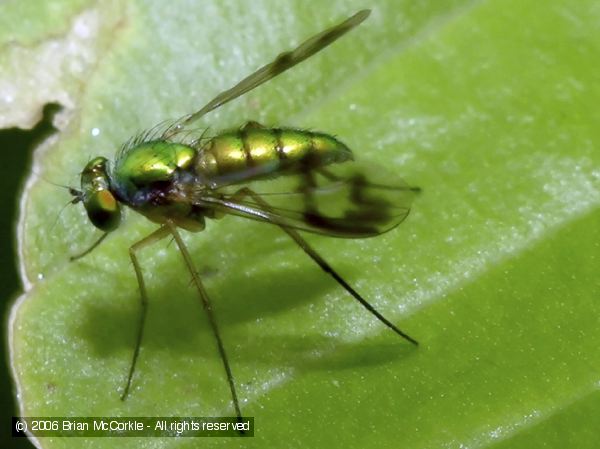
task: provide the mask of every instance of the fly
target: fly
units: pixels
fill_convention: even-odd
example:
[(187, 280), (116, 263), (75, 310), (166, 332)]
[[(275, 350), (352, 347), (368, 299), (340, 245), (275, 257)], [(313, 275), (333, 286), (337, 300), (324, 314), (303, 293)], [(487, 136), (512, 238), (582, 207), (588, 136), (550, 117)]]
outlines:
[[(148, 296), (137, 252), (169, 236), (176, 242), (206, 312), (227, 379), (237, 419), (242, 419), (234, 378), (211, 302), (178, 229), (197, 232), (204, 229), (206, 219), (219, 219), (226, 215), (234, 215), (278, 226), (315, 262), (376, 318), (401, 337), (416, 345), (417, 341), (390, 322), (346, 282), (297, 231), (304, 231), (342, 238), (361, 238), (378, 235), (395, 227), (407, 217), (413, 196), (420, 189), (405, 185), (394, 176), (389, 183), (379, 171), (376, 178), (368, 178), (366, 170), (354, 168), (352, 151), (334, 136), (324, 133), (285, 127), (270, 128), (251, 121), (237, 129), (191, 139), (189, 125), (206, 114), (268, 81), (320, 51), (363, 22), (370, 14), (370, 10), (362, 10), (340, 23), (315, 35), (294, 49), (283, 53), (229, 89), (221, 93), (195, 113), (186, 116), (162, 130), (155, 128), (132, 139), (123, 146), (112, 163), (102, 156), (90, 160), (81, 173), (81, 190), (70, 188), (73, 204), (83, 202), (90, 222), (105, 233), (89, 248), (71, 260), (83, 257), (99, 245), (121, 223), (121, 207), (127, 206), (159, 225), (156, 230), (130, 247), (129, 252), (139, 288), (141, 303), (135, 344), (121, 399), (128, 397), (140, 350), (148, 306)], [(281, 187), (278, 182), (284, 180), (294, 186)]]

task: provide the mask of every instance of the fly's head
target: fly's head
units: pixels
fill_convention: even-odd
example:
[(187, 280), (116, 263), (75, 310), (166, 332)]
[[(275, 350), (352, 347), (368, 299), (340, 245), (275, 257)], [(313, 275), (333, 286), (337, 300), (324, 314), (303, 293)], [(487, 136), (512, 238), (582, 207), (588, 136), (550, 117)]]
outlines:
[(74, 204), (82, 202), (86, 210), (88, 216), (93, 225), (103, 231), (108, 232), (115, 230), (119, 226), (121, 219), (121, 212), (119, 203), (113, 194), (110, 189), (110, 181), (108, 171), (108, 160), (103, 157), (97, 157), (89, 161), (81, 173), (81, 190), (70, 188), (70, 194), (74, 197), (71, 203)]

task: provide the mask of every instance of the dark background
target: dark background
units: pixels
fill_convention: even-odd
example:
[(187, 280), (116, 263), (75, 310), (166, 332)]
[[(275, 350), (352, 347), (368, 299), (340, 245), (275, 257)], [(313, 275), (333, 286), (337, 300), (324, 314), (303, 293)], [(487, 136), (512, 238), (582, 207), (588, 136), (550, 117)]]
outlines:
[(0, 381), (2, 386), (0, 390), (0, 447), (5, 448), (28, 449), (34, 448), (26, 438), (12, 438), (11, 433), (11, 417), (17, 415), (14, 386), (9, 367), (7, 328), (9, 310), (15, 299), (23, 290), (17, 270), (16, 235), (16, 222), (18, 215), (18, 205), (22, 188), (31, 164), (33, 150), (37, 144), (57, 130), (52, 127), (52, 118), (59, 108), (55, 105), (49, 105), (44, 108), (43, 119), (31, 130), (23, 130), (16, 128), (0, 130), (0, 149), (4, 168), (0, 176), (0, 204), (2, 213), (0, 215), (0, 301), (3, 313), (3, 335), (2, 356), (0, 360)]

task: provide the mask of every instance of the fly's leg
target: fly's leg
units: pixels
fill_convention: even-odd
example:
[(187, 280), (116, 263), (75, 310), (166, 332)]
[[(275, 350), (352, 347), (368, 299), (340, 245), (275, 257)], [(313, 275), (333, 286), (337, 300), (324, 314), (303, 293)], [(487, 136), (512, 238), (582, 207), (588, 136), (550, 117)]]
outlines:
[(70, 261), (74, 261), (79, 259), (89, 254), (90, 253), (101, 244), (108, 235), (108, 232), (106, 232), (88, 248), (84, 251), (79, 254), (70, 257)]
[(192, 276), (192, 279), (201, 297), (204, 307), (207, 312), (212, 329), (216, 339), (219, 352), (222, 359), (227, 376), (237, 417), (241, 421), (242, 417), (236, 392), (232, 374), (213, 311), (210, 300), (203, 286), (187, 249), (174, 223), (167, 221), (168, 222), (148, 236), (132, 245), (129, 250), (130, 255), (134, 268), (140, 292), (141, 302), (141, 309), (138, 326), (138, 331), (132, 360), (128, 374), (126, 384), (121, 399), (124, 400), (128, 395), (140, 350), (147, 312), (148, 302), (145, 284), (141, 268), (137, 256), (138, 251), (161, 240), (169, 235), (173, 236), (176, 243)]
[[(368, 302), (345, 281), (299, 234), (297, 231), (284, 225), (283, 223), (273, 220), (272, 222), (277, 225), (294, 240), (297, 245), (317, 264), (336, 281), (366, 309), (380, 321), (400, 336), (415, 345), (419, 345), (416, 340), (398, 328), (387, 319)], [(235, 193), (236, 201), (246, 196), (250, 197), (257, 203), (263, 207), (267, 212), (271, 211), (269, 204), (258, 194), (246, 187), (241, 189)]]
[[(166, 226), (163, 226), (151, 234), (136, 243), (129, 248), (129, 252), (136, 276), (140, 293), (141, 306), (138, 324), (135, 346), (124, 389), (120, 399), (125, 400), (128, 395), (140, 350), (147, 311), (148, 302), (144, 279), (142, 272), (136, 253), (143, 248), (156, 242), (169, 235), (170, 231)], [(108, 236), (108, 232), (102, 235), (96, 242), (83, 252), (70, 258), (71, 262), (87, 255), (102, 243), (104, 239)]]
[(233, 403), (238, 420), (241, 422), (242, 416), (232, 373), (214, 313), (210, 299), (204, 287), (196, 270), (188, 250), (179, 233), (175, 224), (171, 221), (167, 221), (165, 226), (168, 230), (168, 233), (172, 234), (177, 245), (182, 255), (186, 265), (189, 271), (192, 276), (192, 280), (201, 298), (203, 306), (207, 314), (213, 333), (215, 337), (219, 353), (223, 363), (231, 393)]
[(130, 256), (134, 269), (140, 293), (141, 305), (135, 346), (124, 389), (120, 400), (125, 400), (128, 395), (140, 350), (147, 312), (148, 302), (147, 294), (144, 280), (141, 268), (137, 256), (138, 251), (161, 240), (170, 234), (170, 230), (165, 224), (155, 231), (141, 240), (132, 245), (129, 249)]

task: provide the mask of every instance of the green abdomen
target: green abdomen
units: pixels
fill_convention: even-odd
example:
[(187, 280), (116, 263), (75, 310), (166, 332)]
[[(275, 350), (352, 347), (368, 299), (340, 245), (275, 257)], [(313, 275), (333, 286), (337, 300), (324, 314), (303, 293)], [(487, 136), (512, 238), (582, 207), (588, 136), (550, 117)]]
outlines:
[(281, 174), (298, 173), (330, 164), (352, 160), (352, 154), (348, 147), (332, 136), (326, 134), (289, 128), (278, 128), (246, 127), (239, 130), (225, 132), (213, 138), (200, 149), (195, 166), (197, 173), (207, 180), (219, 185), (235, 183), (268, 177), (274, 177)]

